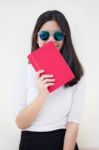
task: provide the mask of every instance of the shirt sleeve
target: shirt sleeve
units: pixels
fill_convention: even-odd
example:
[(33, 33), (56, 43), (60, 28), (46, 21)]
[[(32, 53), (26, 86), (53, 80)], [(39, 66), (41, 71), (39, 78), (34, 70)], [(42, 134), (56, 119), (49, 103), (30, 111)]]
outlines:
[(14, 118), (16, 118), (16, 117), (21, 110), (26, 107), (26, 68), (22, 66), (23, 67), (21, 67), (18, 69), (13, 82), (12, 89), (12, 110)]
[(69, 113), (68, 117), (68, 121), (66, 122), (73, 121), (71, 122), (75, 122), (79, 124), (80, 124), (81, 120), (81, 116), (82, 116), (83, 109), (85, 98), (85, 76), (82, 76), (78, 83), (75, 85), (75, 88), (72, 95), (72, 103)]

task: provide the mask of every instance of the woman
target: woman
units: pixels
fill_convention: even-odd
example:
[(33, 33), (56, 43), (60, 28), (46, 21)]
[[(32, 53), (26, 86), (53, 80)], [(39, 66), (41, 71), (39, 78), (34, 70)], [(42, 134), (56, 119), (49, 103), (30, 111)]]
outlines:
[(78, 132), (82, 111), (84, 100), (85, 85), (84, 72), (79, 60), (75, 52), (71, 38), (71, 35), (69, 25), (64, 15), (60, 12), (56, 10), (48, 11), (40, 15), (36, 23), (32, 36), (32, 43), (31, 52), (42, 46), (48, 42), (53, 41), (63, 57), (75, 75), (75, 79), (74, 79), (55, 91), (49, 94), (47, 87), (55, 85), (55, 80), (52, 74), (40, 74), (45, 72), (44, 70), (40, 70), (36, 73), (31, 64), (27, 64), (26, 66), (19, 70), (14, 86), (13, 95), (13, 106), (15, 117), (16, 124), (21, 130), (21, 137), (20, 141), (19, 150), (74, 150), (78, 150), (77, 142), (77, 138)]

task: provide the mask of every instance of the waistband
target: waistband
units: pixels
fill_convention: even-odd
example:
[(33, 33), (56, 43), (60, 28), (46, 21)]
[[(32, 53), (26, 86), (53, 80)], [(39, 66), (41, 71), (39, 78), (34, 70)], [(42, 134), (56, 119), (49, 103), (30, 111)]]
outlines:
[(54, 135), (52, 136), (57, 135), (64, 135), (66, 131), (66, 129), (55, 129), (57, 130), (49, 131), (45, 131), (41, 132), (35, 131), (28, 131), (24, 130), (26, 131), (21, 131), (21, 137), (33, 136), (37, 137), (36, 136), (38, 137), (41, 136), (47, 136)]

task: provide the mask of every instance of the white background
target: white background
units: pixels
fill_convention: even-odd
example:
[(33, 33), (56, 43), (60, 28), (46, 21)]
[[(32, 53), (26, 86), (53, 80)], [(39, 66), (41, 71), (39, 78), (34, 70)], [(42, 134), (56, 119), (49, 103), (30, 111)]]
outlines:
[(18, 150), (18, 146), (20, 138), (20, 130), (16, 126), (13, 118), (11, 104), (12, 85), (13, 79), (16, 73), (19, 66), (26, 63), (27, 55), (30, 51), (31, 45), (31, 36), (36, 20), (41, 13), (48, 10), (57, 9), (64, 13), (70, 25), (72, 36), (73, 42), (78, 55), (81, 61), (85, 68), (86, 74), (86, 97), (84, 111), (78, 137), (78, 144), (80, 148), (99, 147), (99, 86), (98, 88), (99, 81), (99, 39), (99, 1), (97, 0), (53, 0), (34, 0), (36, 1), (30, 0), (20, 0), (14, 1), (8, 0), (0, 0), (0, 150)]

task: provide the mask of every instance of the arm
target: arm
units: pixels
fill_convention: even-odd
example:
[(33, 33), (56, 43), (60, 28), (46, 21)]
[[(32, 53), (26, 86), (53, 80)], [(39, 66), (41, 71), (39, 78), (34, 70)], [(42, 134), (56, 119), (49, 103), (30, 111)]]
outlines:
[(79, 124), (77, 123), (72, 122), (68, 122), (65, 135), (64, 141), (63, 150), (74, 150), (75, 145), (77, 140), (78, 131), (79, 127)]
[(32, 122), (33, 121), (34, 121), (37, 115), (40, 111), (43, 105), (46, 100), (46, 96), (38, 95), (33, 102), (21, 111), (20, 112), (17, 116), (15, 122), (16, 120), (16, 123), (18, 127), (18, 128), (23, 129), (28, 128), (26, 127), (30, 127), (29, 126)]
[[(45, 74), (40, 77), (40, 75), (42, 72), (42, 70), (39, 70), (37, 73), (37, 82), (36, 86), (38, 86), (38, 94), (34, 99), (28, 106), (26, 100), (27, 93), (26, 76), (27, 74), (26, 69), (22, 70), (19, 71), (13, 87), (13, 109), (15, 116), (15, 120), (18, 127), (18, 128), (23, 129), (24, 129), (30, 126), (31, 124), (36, 118), (38, 114), (42, 108), (46, 100), (49, 93), (47, 87), (55, 84), (50, 82), (54, 81), (52, 80), (54, 79), (48, 79), (52, 77), (51, 75), (47, 75)], [(34, 85), (35, 87), (35, 83), (33, 82)], [(30, 77), (31, 81), (32, 83), (32, 80)], [(34, 75), (32, 74), (31, 74), (32, 76)], [(34, 92), (33, 90), (32, 92)]]
[(85, 80), (83, 77), (76, 86), (75, 84), (75, 88), (74, 91), (72, 95), (72, 103), (68, 116), (68, 121), (66, 125), (66, 131), (65, 135), (64, 142), (63, 150), (74, 150), (75, 145), (77, 140), (78, 131), (81, 119), (83, 109), (85, 94)]

